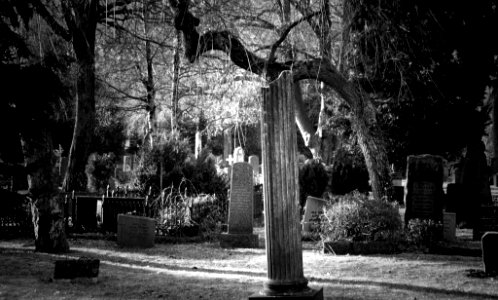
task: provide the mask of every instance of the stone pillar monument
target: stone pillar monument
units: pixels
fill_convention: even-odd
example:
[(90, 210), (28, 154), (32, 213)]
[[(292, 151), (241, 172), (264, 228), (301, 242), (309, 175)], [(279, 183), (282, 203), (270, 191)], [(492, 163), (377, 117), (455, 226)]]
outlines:
[(262, 127), (262, 156), (264, 180), (263, 185), (265, 208), (265, 225), (268, 277), (263, 290), (249, 297), (249, 299), (323, 299), (323, 289), (316, 290), (310, 289), (307, 285), (307, 280), (303, 274), (303, 261), (302, 254), (300, 217), (298, 208), (299, 202), (299, 190), (297, 156), (297, 143), (295, 123), (294, 100), (292, 76), (291, 72), (284, 72), (278, 79), (271, 83), (269, 88), (262, 89), (263, 98), (261, 123)]

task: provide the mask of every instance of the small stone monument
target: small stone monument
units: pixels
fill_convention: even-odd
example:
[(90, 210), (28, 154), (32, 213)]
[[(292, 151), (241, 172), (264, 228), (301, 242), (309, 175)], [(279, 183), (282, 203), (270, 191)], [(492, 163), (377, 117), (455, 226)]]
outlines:
[(326, 200), (319, 198), (308, 196), (306, 200), (304, 218), (303, 216), (302, 228), (304, 232), (311, 232), (313, 229), (313, 223), (319, 222), (321, 213), (323, 215), (323, 209), (326, 205)]
[(444, 212), (443, 215), (443, 236), (444, 240), (450, 241), (454, 241), (456, 238), (456, 213)]
[(234, 163), (240, 162), (244, 162), (245, 160), (245, 155), (244, 151), (242, 147), (238, 147), (234, 149), (233, 159), (234, 157)]
[(118, 214), (117, 219), (118, 224), (117, 233), (117, 243), (121, 246), (128, 247), (132, 247), (149, 248), (154, 246), (155, 230), (155, 220), (151, 218), (131, 215), (123, 214)]
[(481, 237), (482, 255), (485, 273), (491, 275), (498, 275), (498, 232), (487, 232)]
[(258, 247), (258, 236), (253, 233), (253, 191), (253, 173), (252, 168), (248, 163), (242, 162), (234, 163), (232, 170), (228, 222), (228, 232), (220, 235), (220, 246), (226, 248), (231, 247), (254, 248)]
[(418, 156), (409, 156), (407, 167), (407, 191), (405, 200), (406, 206), (405, 219), (405, 223), (414, 218), (425, 219), (431, 219), (435, 221), (442, 221), (442, 210), (444, 197), (443, 186), (444, 170), (442, 157), (431, 155), (420, 155)]
[(200, 131), (196, 131), (195, 136), (195, 154), (195, 158), (198, 158), (201, 152), (202, 148), (202, 136)]
[(259, 157), (255, 155), (253, 155), (248, 157), (248, 163), (252, 166), (253, 170), (254, 185), (255, 184), (259, 184), (260, 182), (259, 183), (260, 168)]

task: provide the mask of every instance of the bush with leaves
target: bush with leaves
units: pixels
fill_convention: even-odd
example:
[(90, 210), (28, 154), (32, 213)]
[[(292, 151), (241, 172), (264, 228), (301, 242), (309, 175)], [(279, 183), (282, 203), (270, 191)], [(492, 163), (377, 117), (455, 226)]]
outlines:
[(113, 174), (116, 162), (116, 157), (113, 152), (101, 154), (93, 153), (89, 158), (86, 167), (85, 171), (87, 175), (87, 187), (88, 191), (92, 192), (96, 192), (103, 193), (106, 189), (109, 184)]
[(303, 209), (306, 201), (307, 196), (321, 197), (326, 190), (328, 184), (329, 178), (324, 165), (318, 160), (312, 159), (308, 159), (299, 171), (300, 198), (300, 204)]
[(367, 196), (356, 191), (352, 193), (337, 197), (333, 204), (329, 205), (321, 219), (321, 224), (320, 228), (322, 239), (329, 241), (339, 241), (343, 240), (354, 241), (395, 241), (400, 239), (402, 235), (402, 224), (398, 209), (397, 204), (390, 203), (378, 200), (369, 200)]
[(417, 247), (426, 248), (430, 248), (435, 245), (435, 243), (442, 240), (443, 232), (443, 226), (441, 222), (437, 222), (431, 219), (419, 219), (418, 218), (409, 220), (406, 229), (406, 234), (408, 242)]

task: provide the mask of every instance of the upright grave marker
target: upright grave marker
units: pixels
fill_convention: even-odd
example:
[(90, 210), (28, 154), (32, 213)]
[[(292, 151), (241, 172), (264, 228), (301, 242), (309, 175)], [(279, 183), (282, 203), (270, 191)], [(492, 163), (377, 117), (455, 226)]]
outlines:
[(421, 155), (417, 156), (409, 156), (407, 168), (407, 192), (405, 201), (406, 205), (405, 222), (415, 218), (422, 219), (431, 219), (435, 221), (442, 221), (442, 210), (444, 197), (443, 186), (444, 171), (443, 166), (443, 160), (441, 157), (432, 155)]
[(498, 232), (494, 232), (490, 231), (485, 233), (481, 238), (482, 256), (485, 272), (490, 275), (498, 275)]
[(252, 167), (248, 163), (242, 162), (238, 162), (233, 165), (231, 179), (229, 210), (228, 223), (228, 232), (220, 235), (220, 243), (221, 247), (236, 247), (253, 248), (258, 247), (258, 236), (253, 233), (253, 175)]
[(326, 205), (326, 200), (310, 196), (308, 196), (306, 200), (304, 217), (303, 218), (303, 232), (310, 232), (314, 229), (312, 224), (319, 222), (321, 213), (323, 215), (323, 210)]
[(151, 218), (131, 215), (123, 214), (119, 214), (117, 217), (117, 221), (118, 225), (117, 230), (117, 243), (121, 246), (130, 247), (134, 247), (149, 248), (154, 246), (155, 230), (155, 220)]
[(235, 148), (233, 156), (235, 164), (237, 162), (244, 162), (245, 160), (245, 155), (244, 151), (242, 147), (238, 147), (236, 148)]
[(456, 238), (456, 213), (444, 212), (443, 215), (443, 238), (448, 241), (454, 241)]
[(303, 273), (303, 261), (302, 254), (300, 217), (298, 208), (299, 204), (299, 190), (297, 158), (297, 141), (295, 124), (294, 101), (294, 92), (291, 72), (283, 72), (278, 79), (270, 83), (269, 87), (262, 90), (263, 97), (261, 114), (262, 134), (262, 156), (264, 180), (263, 187), (265, 203), (265, 225), (267, 264), (268, 277), (263, 290), (249, 297), (253, 300), (266, 299), (323, 299), (323, 289), (315, 290), (309, 288)]

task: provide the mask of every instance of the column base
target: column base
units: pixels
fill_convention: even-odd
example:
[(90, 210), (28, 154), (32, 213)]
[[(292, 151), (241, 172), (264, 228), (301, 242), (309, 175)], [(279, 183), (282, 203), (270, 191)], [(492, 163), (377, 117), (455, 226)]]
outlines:
[(220, 243), (221, 248), (259, 248), (259, 238), (257, 234), (237, 234), (223, 233), (219, 235)]
[(307, 288), (301, 291), (289, 292), (272, 292), (264, 290), (261, 291), (249, 296), (249, 300), (258, 300), (279, 299), (283, 299), (306, 300), (324, 300), (323, 293), (323, 288), (316, 290)]

